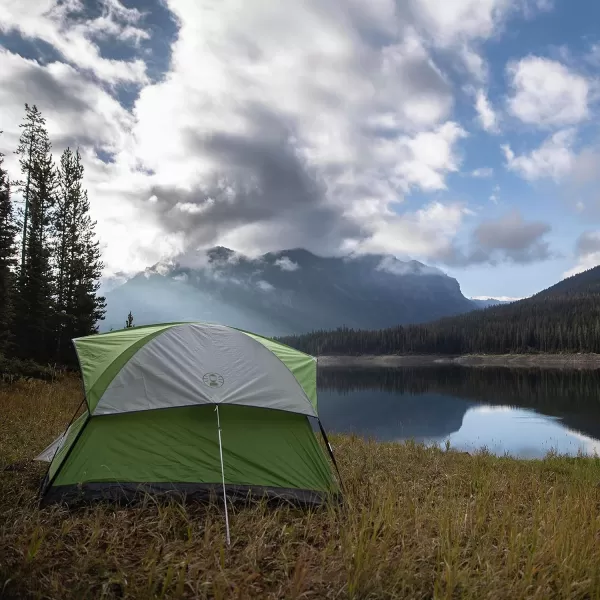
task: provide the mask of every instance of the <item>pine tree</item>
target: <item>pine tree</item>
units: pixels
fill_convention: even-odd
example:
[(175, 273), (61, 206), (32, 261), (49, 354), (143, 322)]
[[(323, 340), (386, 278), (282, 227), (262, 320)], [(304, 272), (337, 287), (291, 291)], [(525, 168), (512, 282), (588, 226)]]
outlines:
[(125, 328), (130, 328), (134, 327), (133, 320), (133, 316), (131, 312), (132, 311), (130, 311), (127, 317), (126, 323), (125, 324)]
[(99, 244), (95, 236), (95, 224), (89, 215), (90, 207), (87, 193), (83, 188), (83, 175), (84, 171), (79, 152), (74, 153), (68, 148), (62, 153), (59, 172), (60, 187), (54, 218), (54, 258), (56, 274), (56, 287), (57, 317), (56, 321), (57, 339), (56, 355), (59, 361), (68, 362), (74, 359), (70, 343), (72, 338), (91, 334), (97, 332), (97, 322), (104, 318), (105, 306), (104, 298), (97, 295), (103, 266)]
[(54, 280), (51, 262), (52, 217), (56, 198), (57, 180), (51, 153), (51, 146), (46, 135), (41, 135), (42, 142), (38, 144), (29, 175), (28, 186), (29, 197), (26, 205), (27, 227), (24, 231), (25, 248), (24, 259), (20, 269), (19, 286), (19, 301), (17, 307), (17, 328), (20, 352), (24, 357), (45, 363), (52, 356), (53, 336), (53, 324), (55, 312), (54, 301)]
[(82, 193), (81, 184), (83, 173), (83, 167), (77, 163), (71, 150), (67, 148), (61, 156), (59, 171), (59, 190), (57, 197), (54, 226), (55, 239), (54, 250), (54, 257), (56, 276), (56, 337), (57, 341), (56, 354), (59, 361), (63, 362), (63, 357), (67, 350), (75, 326), (72, 311), (74, 300), (75, 277), (74, 258), (78, 250), (77, 246), (77, 232), (75, 220), (75, 207)]
[[(80, 251), (73, 262), (75, 270), (75, 284), (73, 290), (74, 304), (71, 310), (75, 320), (74, 336), (88, 335), (97, 332), (97, 322), (104, 318), (106, 305), (105, 298), (97, 295), (100, 285), (100, 279), (104, 266), (101, 260), (101, 254), (100, 245), (95, 233), (96, 222), (90, 218), (90, 206), (87, 192), (83, 191), (75, 211), (75, 222), (78, 235), (76, 248)], [(80, 160), (78, 152), (76, 160)]]
[(32, 179), (33, 168), (35, 163), (45, 151), (49, 139), (45, 125), (45, 121), (36, 105), (30, 106), (25, 103), (25, 117), (23, 122), (20, 126), (22, 132), (16, 152), (20, 157), (19, 162), (24, 180), (18, 181), (19, 189), (23, 197), (24, 205), (22, 211), (22, 231), (20, 267), (22, 271), (26, 259), (27, 237), (31, 207)]
[(3, 166), (3, 156), (0, 152), (0, 356), (6, 354), (12, 344), (14, 323), (15, 268), (17, 264), (15, 238), (17, 230), (10, 194), (10, 184), (8, 175)]

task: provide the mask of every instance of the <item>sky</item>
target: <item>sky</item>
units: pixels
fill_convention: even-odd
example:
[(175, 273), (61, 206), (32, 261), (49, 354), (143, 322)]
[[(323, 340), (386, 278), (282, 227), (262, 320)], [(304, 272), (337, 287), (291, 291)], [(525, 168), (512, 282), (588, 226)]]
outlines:
[(45, 117), (56, 156), (68, 146), (80, 148), (85, 166), (85, 181), (103, 250), (106, 278), (130, 275), (163, 260), (220, 244), (251, 256), (300, 246), (322, 255), (385, 253), (430, 264), (457, 278), (465, 296), (520, 298), (544, 289), (564, 277), (600, 263), (600, 141), (597, 123), (600, 109), (600, 3), (592, 0), (309, 0), (294, 2), (227, 0), (2, 0), (0, 27), (0, 146), (12, 178), (19, 177), (16, 149), (25, 103), (36, 104)]

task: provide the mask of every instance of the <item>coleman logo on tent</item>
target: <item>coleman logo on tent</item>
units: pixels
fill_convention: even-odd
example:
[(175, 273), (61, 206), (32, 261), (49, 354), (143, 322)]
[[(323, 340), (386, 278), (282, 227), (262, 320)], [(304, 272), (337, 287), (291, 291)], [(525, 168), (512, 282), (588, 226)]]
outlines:
[(209, 387), (214, 388), (222, 386), (224, 382), (224, 378), (220, 374), (216, 373), (206, 373), (202, 379), (203, 383)]

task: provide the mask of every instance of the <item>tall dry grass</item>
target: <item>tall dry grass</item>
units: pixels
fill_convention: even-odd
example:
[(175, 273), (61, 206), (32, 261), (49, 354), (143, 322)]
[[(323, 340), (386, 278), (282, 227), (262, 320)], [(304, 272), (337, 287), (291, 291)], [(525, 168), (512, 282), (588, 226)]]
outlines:
[[(222, 507), (147, 501), (134, 509), (98, 505), (71, 511), (57, 506), (39, 510), (36, 496), (41, 474), (38, 464), (0, 473), (0, 597), (80, 599), (89, 598), (464, 598), (600, 598), (600, 460), (551, 456), (542, 461), (522, 461), (482, 454), (474, 456), (416, 445), (366, 442), (352, 436), (332, 439), (347, 488), (345, 507), (306, 511), (286, 507), (270, 508), (263, 504), (231, 510), (232, 547), (226, 548)], [(78, 381), (68, 379), (53, 384), (32, 382), (0, 388), (0, 465), (31, 457), (59, 434), (81, 398)]]

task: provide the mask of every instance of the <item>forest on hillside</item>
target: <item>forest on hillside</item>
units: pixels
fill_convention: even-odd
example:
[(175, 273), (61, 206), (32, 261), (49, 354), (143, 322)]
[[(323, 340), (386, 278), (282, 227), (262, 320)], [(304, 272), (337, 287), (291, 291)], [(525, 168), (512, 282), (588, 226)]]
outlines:
[(398, 327), (371, 331), (342, 328), (332, 331), (317, 331), (304, 335), (279, 338), (282, 342), (313, 355), (411, 354), (441, 354), (454, 355), (480, 353), (498, 354), (544, 352), (587, 352), (600, 353), (600, 294), (596, 293), (592, 274), (596, 281), (600, 276), (596, 267), (595, 274), (584, 273), (585, 286), (575, 286), (566, 280), (553, 288), (552, 293), (541, 293), (531, 298), (506, 305), (496, 306), (424, 324)]
[(29, 361), (40, 364), (70, 365), (76, 360), (70, 339), (97, 332), (97, 322), (104, 317), (105, 300), (97, 294), (102, 271), (101, 252), (95, 232), (95, 222), (91, 219), (88, 195), (83, 186), (84, 169), (79, 151), (66, 148), (56, 165), (44, 118), (36, 106), (26, 105), (19, 143), (15, 151), (19, 159), (21, 178), (12, 182), (4, 166), (4, 155), (0, 155), (0, 371), (7, 371), (14, 360)]

